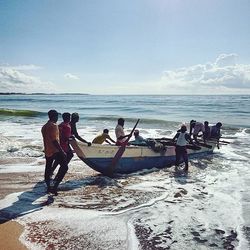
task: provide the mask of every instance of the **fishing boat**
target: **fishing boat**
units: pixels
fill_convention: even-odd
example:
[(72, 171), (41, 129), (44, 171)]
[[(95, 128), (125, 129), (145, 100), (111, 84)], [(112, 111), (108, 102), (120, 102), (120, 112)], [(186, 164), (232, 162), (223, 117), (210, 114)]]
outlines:
[[(113, 169), (113, 173), (126, 174), (134, 172), (145, 169), (160, 168), (168, 167), (174, 165), (175, 161), (175, 146), (170, 144), (170, 146), (165, 146), (164, 149), (157, 152), (151, 148), (147, 146), (133, 145), (126, 146), (125, 150), (121, 157), (117, 162), (115, 167)], [(75, 140), (71, 140), (70, 143), (72, 147), (77, 155), (83, 162), (96, 171), (106, 175), (109, 171), (112, 161), (120, 147), (120, 146), (111, 145), (107, 145), (93, 144), (90, 147), (86, 144)], [(208, 145), (198, 146), (189, 145), (187, 150), (188, 152), (189, 158), (201, 157), (208, 154), (212, 153), (217, 143), (212, 142)]]

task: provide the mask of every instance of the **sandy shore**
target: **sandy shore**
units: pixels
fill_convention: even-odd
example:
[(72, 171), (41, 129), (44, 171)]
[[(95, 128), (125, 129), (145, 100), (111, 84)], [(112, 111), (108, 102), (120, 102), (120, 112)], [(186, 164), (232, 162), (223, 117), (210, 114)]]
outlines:
[[(34, 188), (37, 183), (43, 180), (43, 172), (20, 172), (16, 173), (0, 173), (0, 199), (4, 199), (7, 195), (18, 192), (28, 192)], [(10, 220), (5, 222), (0, 220), (0, 250), (18, 250), (29, 249), (23, 245), (19, 239), (24, 229), (24, 227), (20, 224), (14, 220)], [(65, 179), (66, 179), (72, 175), (69, 172)], [(87, 175), (89, 170), (87, 170), (86, 173)], [(92, 173), (92, 171), (89, 172)]]
[[(18, 223), (14, 221), (7, 221), (7, 222), (0, 224), (0, 249), (5, 250), (21, 250), (28, 249), (20, 242), (19, 238), (22, 233), (24, 229), (23, 226)], [(27, 184), (24, 180), (31, 174), (25, 173), (1, 173), (0, 178), (0, 199), (2, 199), (7, 195), (14, 192), (18, 192), (23, 191), (27, 189)]]
[(21, 234), (23, 231), (23, 226), (14, 221), (8, 221), (8, 222), (1, 224), (0, 225), (0, 249), (5, 250), (24, 250), (28, 249), (19, 241), (19, 238)]

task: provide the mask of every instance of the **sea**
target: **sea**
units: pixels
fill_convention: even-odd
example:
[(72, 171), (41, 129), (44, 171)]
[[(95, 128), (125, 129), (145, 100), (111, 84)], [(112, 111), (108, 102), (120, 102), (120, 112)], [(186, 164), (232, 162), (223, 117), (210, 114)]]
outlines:
[[(0, 95), (0, 224), (15, 220), (25, 228), (19, 239), (28, 249), (131, 249), (154, 250), (177, 249), (237, 249), (246, 250), (250, 248), (250, 95), (244, 95), (133, 95), (37, 94), (23, 95), (25, 94)], [(190, 159), (188, 175), (177, 174), (174, 166), (161, 169), (154, 168), (126, 175), (119, 175), (112, 178), (104, 176), (88, 167), (75, 155), (69, 165), (69, 170), (59, 188), (58, 196), (47, 194), (43, 179), (45, 159), (44, 158), (41, 128), (48, 120), (47, 112), (51, 109), (55, 109), (61, 114), (65, 112), (77, 112), (81, 118), (77, 124), (78, 132), (86, 140), (91, 141), (106, 128), (110, 131), (110, 137), (115, 138), (114, 129), (120, 116), (125, 119), (124, 132), (129, 133), (139, 118), (138, 128), (142, 137), (150, 138), (173, 137), (182, 124), (188, 124), (192, 119), (201, 122), (208, 121), (211, 126), (220, 121), (223, 125), (221, 130), (223, 143), (210, 155), (197, 159)], [(62, 121), (60, 115), (58, 123)]]

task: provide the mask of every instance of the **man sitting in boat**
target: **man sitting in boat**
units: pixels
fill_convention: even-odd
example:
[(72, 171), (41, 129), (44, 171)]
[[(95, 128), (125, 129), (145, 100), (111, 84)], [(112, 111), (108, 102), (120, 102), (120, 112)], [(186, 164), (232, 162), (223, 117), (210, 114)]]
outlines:
[(119, 146), (123, 145), (123, 144), (126, 140), (126, 138), (130, 136), (130, 134), (126, 135), (125, 136), (124, 130), (124, 126), (125, 120), (123, 118), (119, 118), (118, 121), (118, 123), (115, 129), (116, 139), (117, 137), (116, 145)]
[(97, 144), (103, 144), (105, 142), (109, 144), (110, 144), (112, 143), (110, 142), (115, 143), (117, 142), (113, 140), (109, 135), (109, 131), (108, 129), (104, 129), (102, 134), (100, 135), (99, 135), (93, 139), (92, 143)]
[(188, 171), (188, 156), (186, 147), (189, 142), (192, 143), (192, 140), (190, 136), (186, 131), (187, 131), (187, 129), (185, 125), (182, 125), (181, 128), (176, 134), (173, 139), (174, 142), (177, 138), (175, 151), (176, 153), (176, 157), (175, 166), (178, 167), (180, 163), (181, 158), (183, 158), (184, 163), (185, 161), (185, 166), (184, 171)]
[(130, 144), (135, 145), (147, 145), (146, 141), (143, 137), (139, 135), (139, 131), (137, 128), (134, 132), (134, 140), (130, 142)]

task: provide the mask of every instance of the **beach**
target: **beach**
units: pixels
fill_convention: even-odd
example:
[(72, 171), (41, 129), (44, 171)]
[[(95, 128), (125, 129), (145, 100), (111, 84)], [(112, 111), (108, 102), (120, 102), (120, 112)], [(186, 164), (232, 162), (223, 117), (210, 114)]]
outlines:
[(16, 222), (8, 222), (4, 224), (0, 224), (0, 229), (1, 233), (0, 238), (0, 248), (3, 249), (14, 250), (21, 249), (19, 250), (24, 250), (28, 249), (19, 241), (19, 238), (22, 233), (24, 228), (19, 224)]
[[(0, 249), (17, 250), (26, 250), (27, 248), (23, 245), (19, 239), (21, 235), (24, 231), (24, 227), (19, 223), (13, 220), (11, 220), (0, 224)], [(26, 177), (24, 172), (20, 177), (20, 174), (10, 173), (0, 174), (0, 199), (2, 199), (6, 196), (12, 193), (25, 191), (25, 187), (21, 188), (20, 182), (24, 182)], [(0, 163), (3, 164), (3, 162)], [(6, 160), (5, 163), (6, 165)]]
[[(197, 159), (191, 159), (188, 176), (176, 173), (174, 166), (168, 168), (145, 170), (129, 174), (119, 175), (112, 178), (104, 176), (87, 166), (75, 155), (70, 163), (68, 172), (59, 187), (57, 197), (46, 193), (46, 186), (43, 180), (45, 162), (40, 128), (47, 120), (48, 96), (32, 96), (30, 101), (36, 114), (25, 116), (18, 114), (18, 108), (15, 115), (2, 115), (0, 126), (0, 214), (1, 218), (0, 231), (4, 241), (1, 240), (1, 249), (141, 249), (249, 249), (250, 218), (249, 213), (250, 161), (249, 148), (250, 130), (245, 119), (246, 113), (240, 113), (234, 118), (232, 109), (224, 105), (225, 109), (218, 111), (222, 114), (214, 119), (215, 111), (210, 115), (199, 110), (194, 118), (204, 120), (206, 115), (207, 120), (216, 122), (220, 120), (223, 124), (222, 133), (228, 144), (215, 149), (213, 154)], [(177, 106), (179, 99), (168, 97), (151, 97), (149, 104), (144, 97), (122, 97), (126, 100), (136, 100), (138, 104), (143, 101), (143, 105), (139, 105), (134, 109), (126, 102), (116, 110), (116, 97), (93, 97), (95, 104), (87, 106), (90, 96), (79, 97), (74, 105), (85, 106), (79, 113), (81, 118), (78, 125), (78, 132), (89, 142), (104, 128), (109, 128), (111, 137), (114, 137), (114, 129), (119, 113), (126, 118), (125, 129), (127, 133), (131, 130), (136, 120), (135, 113), (140, 110), (142, 118), (138, 126), (142, 136), (154, 138), (174, 136), (181, 123), (186, 120), (187, 114), (177, 113)], [(77, 111), (76, 106), (70, 108), (72, 97), (56, 96), (54, 104), (59, 111)], [(26, 102), (22, 101), (23, 96), (14, 96), (12, 106), (9, 96), (7, 102), (1, 101), (1, 107), (5, 109), (16, 106), (26, 111)], [(176, 110), (172, 115), (162, 106), (167, 101), (172, 104), (173, 110)], [(206, 101), (214, 104), (214, 109), (220, 109), (212, 97)], [(186, 102), (192, 101), (187, 97), (180, 97)], [(152, 101), (158, 107), (151, 110)], [(249, 105), (249, 100), (245, 99), (245, 105)], [(231, 98), (225, 97), (225, 103)], [(114, 117), (107, 114), (113, 112)], [(242, 97), (236, 99), (242, 101)]]

